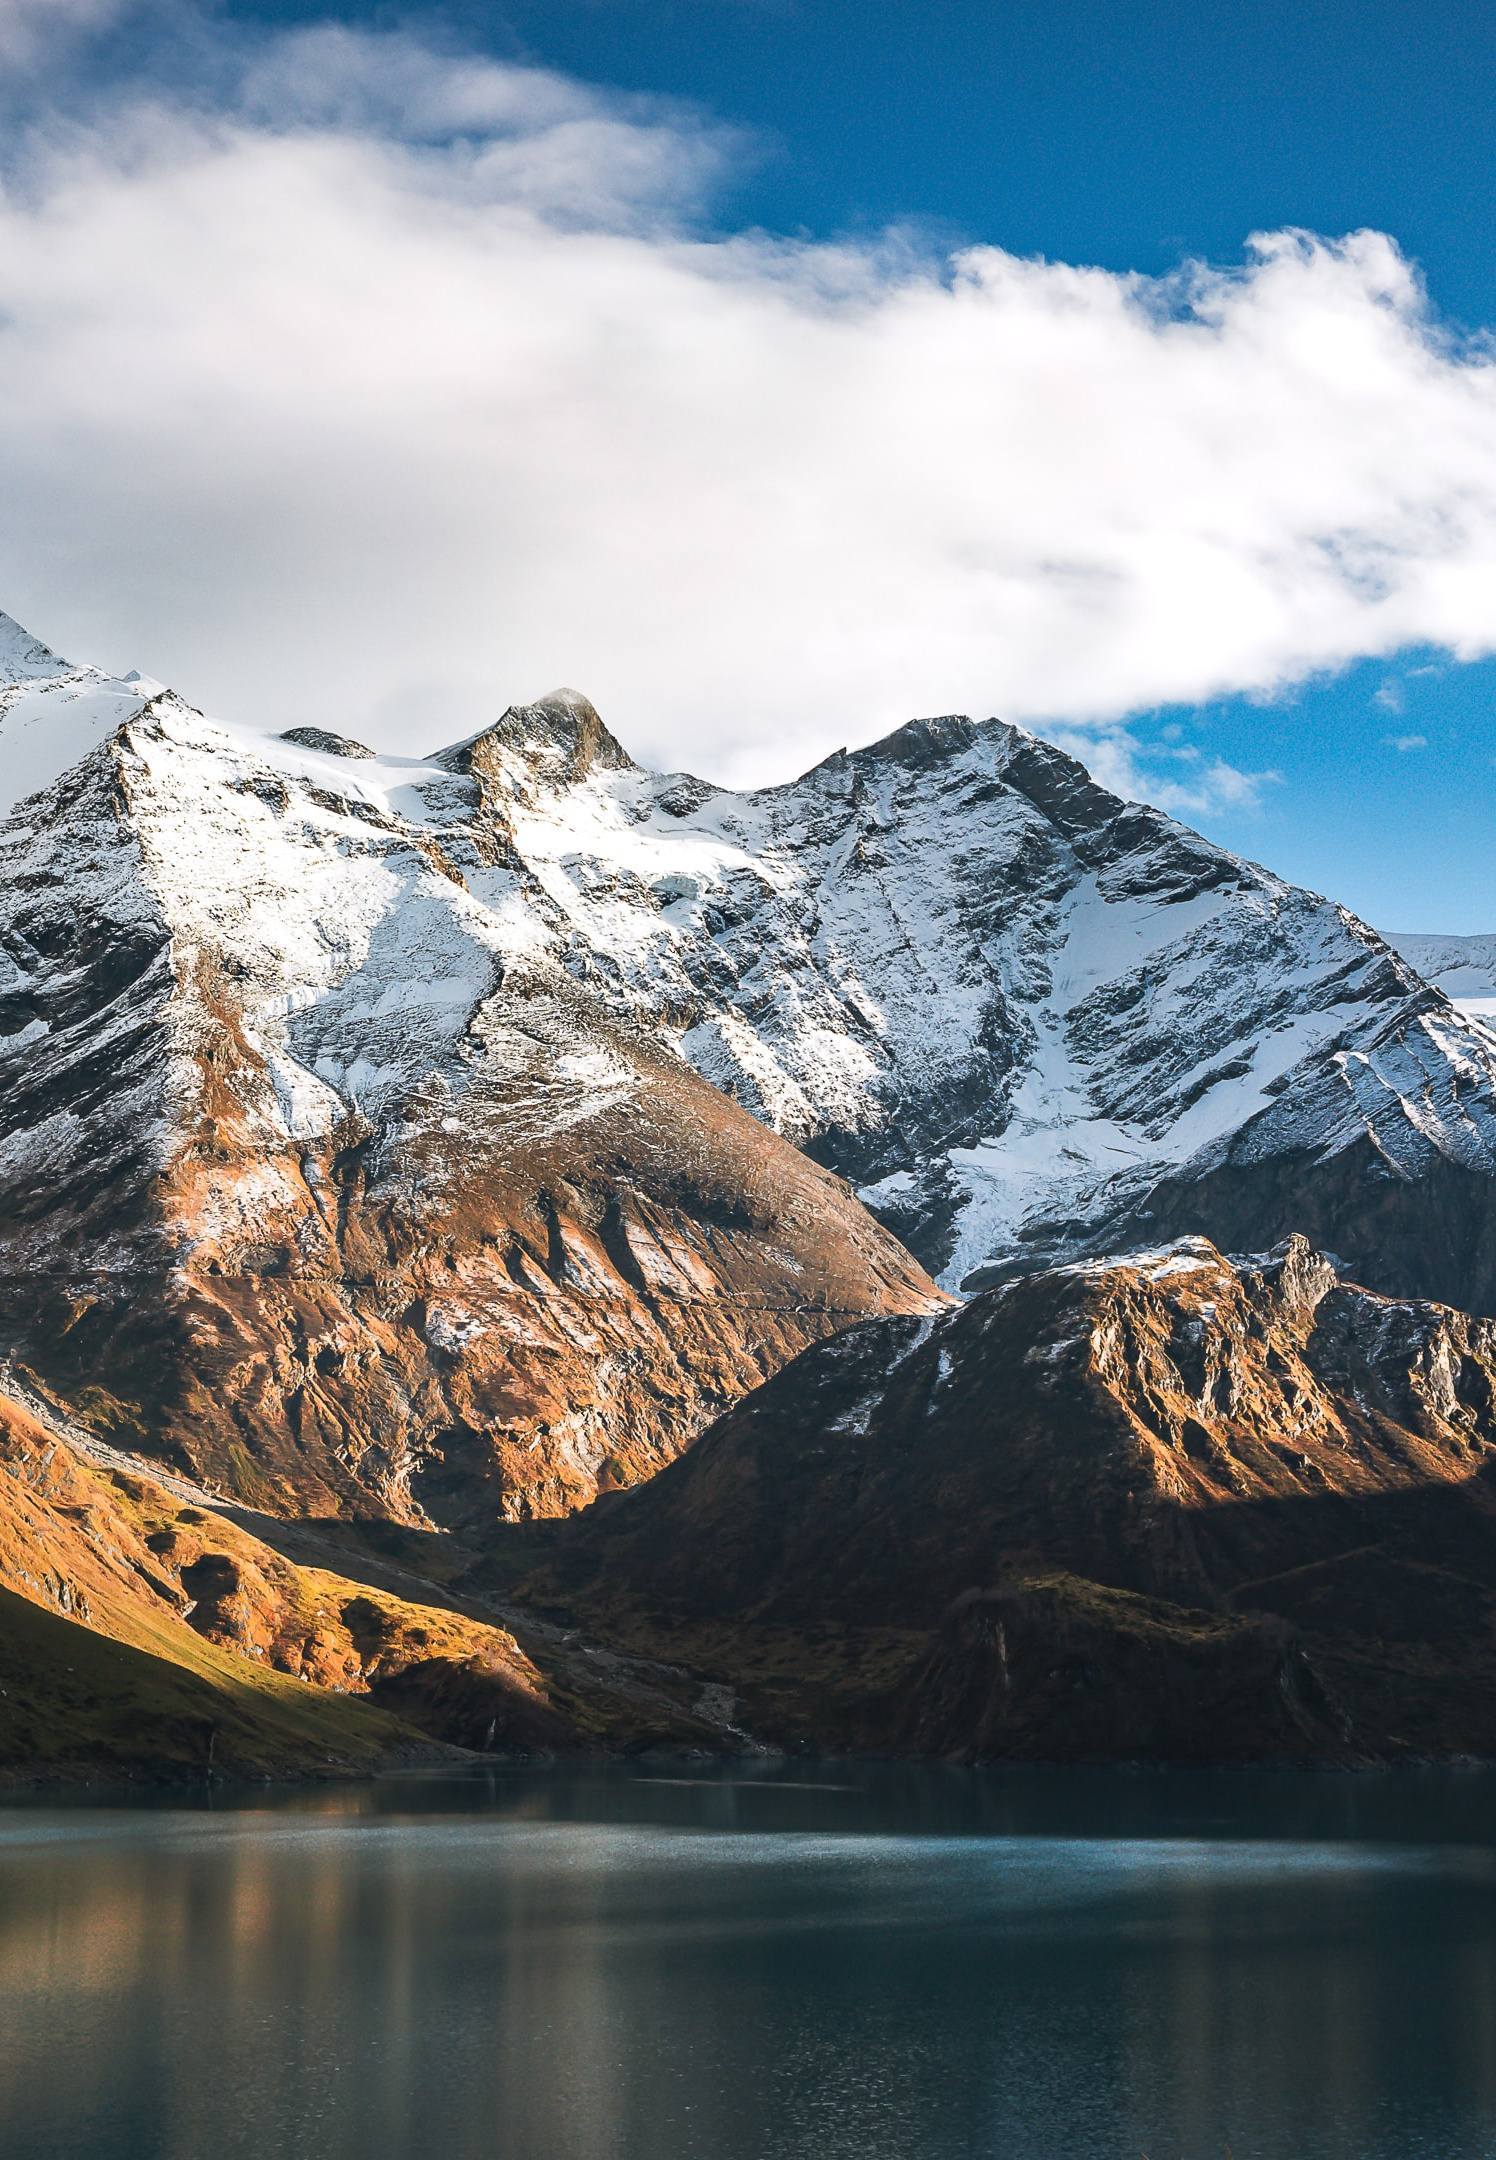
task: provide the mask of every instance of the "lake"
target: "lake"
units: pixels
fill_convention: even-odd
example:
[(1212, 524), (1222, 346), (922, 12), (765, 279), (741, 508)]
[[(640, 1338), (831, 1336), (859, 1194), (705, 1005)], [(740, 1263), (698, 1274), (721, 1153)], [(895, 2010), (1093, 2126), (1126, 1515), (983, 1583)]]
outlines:
[(10, 1802), (0, 1807), (0, 2148), (8, 2160), (909, 2160), (1489, 2160), (1496, 2151), (1496, 1775), (1478, 1770), (1371, 1776), (940, 1770), (793, 1765), (745, 1769), (480, 1770), (286, 1794), (216, 1792), (152, 1805)]

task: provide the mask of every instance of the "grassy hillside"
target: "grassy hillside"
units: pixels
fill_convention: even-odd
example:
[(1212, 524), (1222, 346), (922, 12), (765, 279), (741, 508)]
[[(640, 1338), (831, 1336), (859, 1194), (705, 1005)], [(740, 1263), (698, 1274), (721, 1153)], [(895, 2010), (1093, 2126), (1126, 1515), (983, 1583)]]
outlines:
[(333, 1696), (255, 1666), (176, 1626), (156, 1654), (39, 1607), (10, 1590), (0, 1589), (0, 1775), (12, 1780), (58, 1773), (171, 1779), (212, 1770), (226, 1775), (258, 1776), (369, 1771), (415, 1751), (422, 1739), (409, 1726), (355, 1698)]

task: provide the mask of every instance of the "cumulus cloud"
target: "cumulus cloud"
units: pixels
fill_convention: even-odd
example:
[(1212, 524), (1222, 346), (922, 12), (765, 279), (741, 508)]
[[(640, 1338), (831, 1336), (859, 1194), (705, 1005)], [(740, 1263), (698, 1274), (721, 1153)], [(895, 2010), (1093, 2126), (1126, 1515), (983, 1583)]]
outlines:
[(1409, 754), (1427, 748), (1427, 736), (1415, 733), (1410, 733), (1383, 737), (1384, 747), (1388, 747), (1401, 754)]
[[(1147, 279), (974, 248), (940, 257), (905, 235), (858, 243), (713, 232), (699, 211), (746, 145), (695, 113), (385, 34), (330, 28), (215, 46), (201, 80), (123, 90), (11, 141), (0, 199), (0, 602), (64, 649), (166, 675), (201, 703), (280, 726), (309, 719), (408, 748), (451, 739), (561, 680), (583, 685), (638, 754), (730, 778), (774, 778), (922, 711), (998, 712), (1081, 743), (1134, 791), (1141, 785), (1128, 715), (1243, 690), (1269, 695), (1310, 674), (1419, 643), (1468, 657), (1496, 646), (1496, 365), (1439, 325), (1412, 269), (1386, 236), (1258, 235), (1239, 264)], [(1146, 786), (1186, 804), (1248, 799), (1265, 780), (1204, 759)]]

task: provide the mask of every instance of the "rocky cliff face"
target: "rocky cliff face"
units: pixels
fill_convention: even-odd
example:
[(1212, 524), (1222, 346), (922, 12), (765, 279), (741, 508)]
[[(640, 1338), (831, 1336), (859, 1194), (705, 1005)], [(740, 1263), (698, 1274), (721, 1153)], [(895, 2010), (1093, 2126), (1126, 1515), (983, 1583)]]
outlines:
[(499, 772), (538, 789), (625, 767), (599, 725), (574, 703), (518, 715), (433, 764), (376, 759), (306, 728), (278, 741), (212, 724), (158, 685), (70, 667), (8, 625), (0, 651), (0, 816), (0, 1258), (6, 1343), (104, 1429), (272, 1509), (463, 1525), (551, 1512), (657, 1470), (714, 1413), (817, 1337), (873, 1311), (931, 1308), (937, 1296), (919, 1268), (846, 1190), (703, 1081), (651, 1034), (606, 1011), (539, 937)]
[(791, 1736), (819, 1725), (863, 1745), (983, 1755), (1175, 1755), (1342, 1760), (1491, 1751), (1496, 1744), (1496, 1325), (1433, 1304), (1393, 1302), (1342, 1280), (1324, 1257), (1297, 1238), (1268, 1260), (1231, 1264), (1203, 1241), (1016, 1278), (947, 1316), (873, 1323), (809, 1353), (711, 1429), (689, 1456), (644, 1491), (601, 1503), (575, 1524), (533, 1592), (691, 1653), (744, 1688), (752, 1714)]

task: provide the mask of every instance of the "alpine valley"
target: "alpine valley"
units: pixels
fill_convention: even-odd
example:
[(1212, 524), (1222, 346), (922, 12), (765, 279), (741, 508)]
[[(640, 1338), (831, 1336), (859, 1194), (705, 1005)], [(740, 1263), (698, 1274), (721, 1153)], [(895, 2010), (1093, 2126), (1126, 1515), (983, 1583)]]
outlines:
[(1342, 909), (1099, 787), (1073, 758), (1000, 720), (922, 719), (783, 786), (743, 795), (637, 767), (584, 697), (562, 690), (431, 757), (389, 757), (309, 723), (276, 737), (208, 719), (159, 682), (73, 665), (0, 616), (0, 1763), (16, 1776), (351, 1770), (440, 1750), (845, 1749), (936, 1755), (1362, 1762), (1496, 1751), (1496, 942), (1380, 935)]

